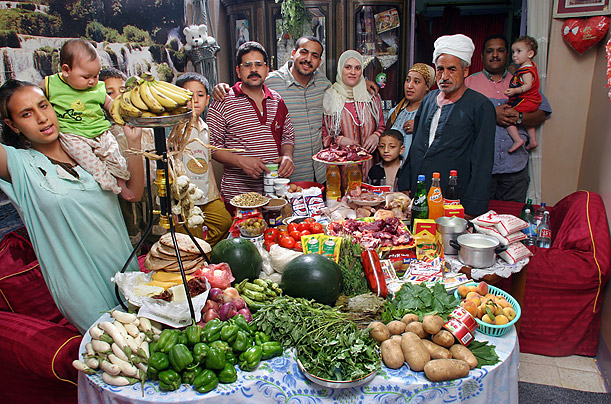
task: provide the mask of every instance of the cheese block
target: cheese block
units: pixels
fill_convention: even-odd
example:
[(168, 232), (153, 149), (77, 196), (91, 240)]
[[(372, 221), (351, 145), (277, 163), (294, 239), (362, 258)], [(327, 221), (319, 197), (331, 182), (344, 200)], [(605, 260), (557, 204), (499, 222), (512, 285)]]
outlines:
[[(182, 285), (182, 277), (180, 273), (172, 273), (164, 271), (156, 271), (152, 277), (152, 281), (146, 285), (152, 286), (156, 286), (161, 287), (166, 290), (174, 286), (178, 285)], [(189, 275), (186, 275), (187, 282), (193, 277)]]

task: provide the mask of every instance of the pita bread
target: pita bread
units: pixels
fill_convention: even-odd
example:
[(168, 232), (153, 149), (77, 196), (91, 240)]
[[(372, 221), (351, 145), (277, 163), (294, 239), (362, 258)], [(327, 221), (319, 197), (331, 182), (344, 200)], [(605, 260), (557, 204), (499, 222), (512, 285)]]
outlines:
[(149, 254), (147, 254), (144, 264), (146, 269), (150, 271), (151, 270), (155, 271), (163, 269), (167, 266), (171, 264), (172, 262), (168, 260), (161, 260), (157, 258), (153, 257)]
[(161, 245), (157, 242), (152, 245), (150, 250), (149, 253), (152, 257), (164, 260), (168, 260), (175, 256), (176, 255), (171, 255), (164, 252), (160, 251), (160, 247)]
[[(169, 246), (169, 247), (162, 244), (159, 244), (157, 250), (158, 253), (167, 256), (172, 257), (175, 261), (176, 257), (176, 254), (175, 250), (173, 246)], [(184, 260), (187, 259), (194, 259), (200, 257), (200, 256), (199, 252), (195, 254), (188, 253), (183, 251), (179, 249), (181, 258)], [(166, 258), (164, 257), (159, 257), (162, 258)]]
[[(200, 253), (198, 248), (188, 235), (181, 233), (175, 233), (176, 239), (178, 246), (179, 250), (187, 252), (187, 253), (196, 254)], [(167, 233), (160, 237), (159, 242), (165, 246), (173, 248), (173, 244), (172, 237), (171, 233)], [(194, 237), (195, 241), (199, 244), (205, 253), (209, 253), (211, 251), (211, 247), (208, 243), (201, 239)]]
[[(193, 268), (199, 264), (203, 261), (203, 257), (198, 259), (192, 260), (184, 260), (182, 261), (183, 267), (184, 270), (188, 270)], [(164, 270), (170, 272), (180, 271), (179, 267), (178, 262), (179, 261), (175, 260), (168, 265), (169, 266), (164, 267)]]

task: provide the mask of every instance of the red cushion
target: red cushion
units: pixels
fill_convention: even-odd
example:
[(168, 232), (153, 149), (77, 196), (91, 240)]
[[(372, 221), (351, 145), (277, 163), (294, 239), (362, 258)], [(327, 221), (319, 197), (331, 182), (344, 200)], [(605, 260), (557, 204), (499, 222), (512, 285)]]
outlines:
[(0, 310), (23, 314), (54, 322), (62, 321), (63, 317), (57, 308), (49, 292), (43, 277), (30, 241), (27, 237), (15, 232), (10, 232), (0, 241)]

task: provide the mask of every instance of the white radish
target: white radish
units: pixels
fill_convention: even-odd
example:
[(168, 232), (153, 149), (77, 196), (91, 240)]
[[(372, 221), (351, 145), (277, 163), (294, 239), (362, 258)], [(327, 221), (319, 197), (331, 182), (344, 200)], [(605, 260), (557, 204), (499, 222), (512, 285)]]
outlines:
[(107, 373), (111, 375), (117, 375), (121, 372), (121, 368), (115, 364), (112, 363), (107, 360), (102, 360), (100, 364), (100, 369), (101, 369), (106, 373)]
[(98, 353), (106, 353), (110, 351), (111, 351), (111, 345), (106, 342), (99, 340), (92, 340), (91, 343), (94, 350)]
[(145, 333), (148, 333), (152, 331), (152, 328), (151, 323), (149, 319), (144, 317), (139, 317), (139, 329)]
[(136, 315), (132, 313), (128, 313), (118, 310), (112, 310), (110, 313), (113, 318), (124, 324), (134, 323), (132, 322), (136, 321), (137, 317)]
[(119, 358), (115, 354), (109, 354), (108, 358), (113, 364), (118, 366), (123, 374), (127, 376), (133, 377), (137, 377), (139, 372), (138, 373), (138, 368), (130, 364), (130, 363)]
[(101, 329), (99, 329), (97, 325), (94, 325), (89, 331), (90, 336), (91, 334), (92, 339), (100, 339), (104, 333)]
[(106, 383), (110, 385), (119, 386), (125, 386), (137, 383), (138, 379), (121, 376), (111, 375), (107, 373), (103, 373), (102, 376), (102, 380)]
[(126, 361), (129, 361), (129, 359), (125, 352), (124, 352), (122, 348), (121, 348), (115, 343), (113, 343), (111, 347), (112, 348), (112, 352), (119, 358)]
[(128, 334), (129, 335), (135, 338), (140, 334), (140, 331), (136, 325), (132, 323), (126, 323), (128, 324), (124, 324), (124, 326)]
[(125, 328), (124, 324), (119, 321), (116, 321), (112, 324), (118, 329), (122, 336), (123, 335), (125, 338), (128, 334), (129, 335), (126, 329)]
[(79, 360), (74, 360), (72, 363), (73, 367), (79, 371), (83, 372), (83, 373), (91, 375), (96, 373), (96, 371), (88, 366), (83, 362)]
[(113, 323), (107, 322), (102, 322), (97, 325), (112, 337), (115, 343), (121, 348), (126, 347), (127, 343), (117, 327)]

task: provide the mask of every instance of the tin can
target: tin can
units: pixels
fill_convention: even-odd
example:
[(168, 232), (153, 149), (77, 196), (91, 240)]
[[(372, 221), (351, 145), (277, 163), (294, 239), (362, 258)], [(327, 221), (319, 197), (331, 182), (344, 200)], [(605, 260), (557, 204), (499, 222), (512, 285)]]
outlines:
[(278, 173), (279, 165), (276, 163), (268, 163), (270, 164), (266, 164), (266, 166), (270, 171), (269, 173), (265, 173), (264, 178), (278, 178)]
[(472, 342), (474, 338), (473, 334), (465, 324), (455, 318), (450, 318), (448, 322), (444, 326), (462, 345), (467, 346)]
[(448, 317), (454, 318), (466, 325), (470, 332), (474, 332), (477, 328), (477, 323), (471, 314), (466, 310), (462, 307), (456, 307), (453, 312)]

